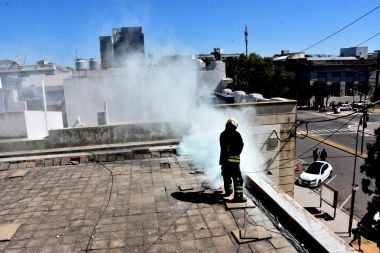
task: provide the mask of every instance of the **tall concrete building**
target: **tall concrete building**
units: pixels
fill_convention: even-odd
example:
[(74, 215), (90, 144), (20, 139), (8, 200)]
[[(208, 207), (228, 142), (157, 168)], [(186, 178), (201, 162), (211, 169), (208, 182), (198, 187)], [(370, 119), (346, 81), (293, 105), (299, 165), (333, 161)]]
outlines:
[(112, 36), (99, 36), (100, 46), (101, 60), (101, 64), (103, 68), (114, 67), (120, 67), (125, 66), (128, 62), (132, 61), (134, 62), (138, 61), (139, 63), (144, 64), (144, 35), (141, 27), (123, 27), (119, 28), (114, 28), (112, 32)]

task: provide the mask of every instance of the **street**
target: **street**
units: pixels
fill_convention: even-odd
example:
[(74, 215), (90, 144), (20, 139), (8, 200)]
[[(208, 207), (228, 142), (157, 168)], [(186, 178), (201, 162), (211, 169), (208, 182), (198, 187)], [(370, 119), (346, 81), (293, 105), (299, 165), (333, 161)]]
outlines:
[[(343, 117), (344, 115), (335, 116), (327, 115), (313, 111), (299, 111), (297, 113), (298, 120), (309, 121), (306, 129), (306, 124), (302, 124), (297, 130), (297, 132), (302, 132), (318, 136), (323, 139), (327, 139), (333, 142), (351, 149), (355, 151), (356, 137), (360, 115), (357, 113)], [(363, 150), (363, 154), (367, 153), (365, 144), (374, 142), (375, 138), (373, 134), (373, 129), (380, 127), (380, 114), (369, 114), (369, 120), (367, 123), (367, 127), (364, 132), (363, 149), (362, 148), (362, 126), (359, 127), (359, 132), (358, 151), (360, 152)], [(312, 121), (325, 121), (323, 122), (314, 122)], [(347, 113), (353, 113), (352, 111)]]
[[(305, 138), (301, 135), (296, 135), (302, 138), (297, 138), (297, 155), (298, 161), (302, 164), (302, 168), (306, 168), (309, 163), (313, 161), (312, 152), (317, 145), (321, 151), (324, 147), (328, 154), (326, 161), (330, 163), (334, 169), (332, 177), (325, 180), (325, 183), (338, 191), (338, 208), (349, 214), (350, 210), (355, 156), (352, 154), (309, 138)], [(336, 119), (336, 116), (329, 116), (313, 111), (298, 111), (297, 118), (304, 121), (311, 121), (308, 125), (308, 133), (349, 148), (355, 151), (356, 143), (356, 138), (357, 128), (359, 120), (359, 116), (353, 117), (357, 114), (355, 114), (342, 118)], [(370, 199), (370, 196), (364, 194), (360, 187), (357, 191), (355, 196), (354, 215), (361, 218), (366, 214), (367, 203)], [(372, 114), (368, 123), (368, 127), (365, 132), (363, 150), (363, 154), (367, 154), (366, 145), (367, 142), (374, 142), (373, 129), (379, 126), (380, 115), (376, 114)], [(365, 177), (360, 171), (360, 167), (365, 161), (358, 156), (356, 159), (355, 183), (361, 186), (361, 180)], [(359, 134), (358, 148), (359, 154), (361, 150), (361, 145), (362, 135)], [(297, 129), (297, 132), (306, 131), (305, 124)], [(295, 172), (296, 180), (303, 170)], [(312, 121), (322, 121), (330, 119), (332, 120), (318, 123), (312, 123)], [(320, 187), (312, 189), (317, 192), (320, 190)]]

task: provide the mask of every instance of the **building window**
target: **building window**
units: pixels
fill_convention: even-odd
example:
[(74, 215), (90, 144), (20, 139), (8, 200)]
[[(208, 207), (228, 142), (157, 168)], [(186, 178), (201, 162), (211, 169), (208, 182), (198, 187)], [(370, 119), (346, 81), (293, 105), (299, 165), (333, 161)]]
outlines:
[(360, 71), (359, 76), (359, 82), (363, 83), (367, 82), (367, 78), (368, 74), (364, 73), (361, 73)]
[(354, 77), (354, 72), (350, 71), (348, 72), (346, 72), (346, 77)]
[(330, 86), (330, 95), (333, 96), (339, 96), (337, 97), (341, 96), (340, 91), (340, 83), (332, 83)]
[(317, 79), (318, 81), (327, 82), (327, 73), (325, 72), (317, 72)]
[(332, 83), (340, 83), (341, 79), (341, 72), (332, 72), (331, 79)]

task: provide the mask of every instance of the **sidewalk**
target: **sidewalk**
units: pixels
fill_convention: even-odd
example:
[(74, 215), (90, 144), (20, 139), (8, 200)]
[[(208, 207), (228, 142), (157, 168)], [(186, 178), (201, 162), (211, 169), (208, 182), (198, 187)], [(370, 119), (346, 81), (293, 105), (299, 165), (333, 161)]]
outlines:
[[(320, 196), (308, 188), (302, 187), (295, 184), (294, 187), (294, 198), (299, 204), (305, 208), (313, 209), (315, 208), (333, 217), (334, 217), (334, 210), (331, 206), (324, 202), (322, 202), (322, 207), (320, 207)], [(353, 236), (349, 237), (348, 229), (349, 223), (349, 218), (346, 214), (339, 210), (339, 206), (336, 211), (336, 215), (334, 219), (326, 219), (319, 218), (320, 221), (329, 228), (336, 234), (348, 243), (352, 240)], [(379, 253), (380, 251), (377, 247), (376, 243), (368, 240), (362, 237), (361, 249), (367, 253)], [(357, 242), (353, 242), (353, 249), (358, 250)], [(353, 221), (352, 226), (354, 229), (357, 225), (357, 221)]]

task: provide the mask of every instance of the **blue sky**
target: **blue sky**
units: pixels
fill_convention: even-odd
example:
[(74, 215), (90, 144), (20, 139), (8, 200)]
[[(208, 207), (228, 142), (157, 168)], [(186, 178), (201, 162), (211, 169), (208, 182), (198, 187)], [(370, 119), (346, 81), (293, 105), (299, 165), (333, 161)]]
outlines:
[[(249, 32), (248, 53), (254, 52), (262, 56), (272, 56), (282, 50), (302, 51), (344, 27), (380, 5), (379, 0), (321, 0), (317, 1), (305, 0), (186, 0), (69, 0), (62, 1), (53, 0), (0, 0), (0, 59), (12, 59), (16, 56), (20, 56), (20, 63), (33, 64), (42, 59), (64, 66), (74, 67), (74, 57), (89, 59), (93, 57), (100, 59), (99, 36), (110, 36), (113, 28), (136, 26), (141, 26), (145, 37), (145, 54), (155, 53), (155, 61), (165, 54), (199, 54), (210, 53), (214, 47), (220, 47), (227, 53), (245, 53), (244, 27), (248, 26)], [(369, 53), (380, 48), (380, 7), (379, 8), (327, 40), (307, 50), (306, 53), (339, 54), (339, 48), (356, 46), (370, 38), (376, 36), (360, 46), (368, 46)]]

